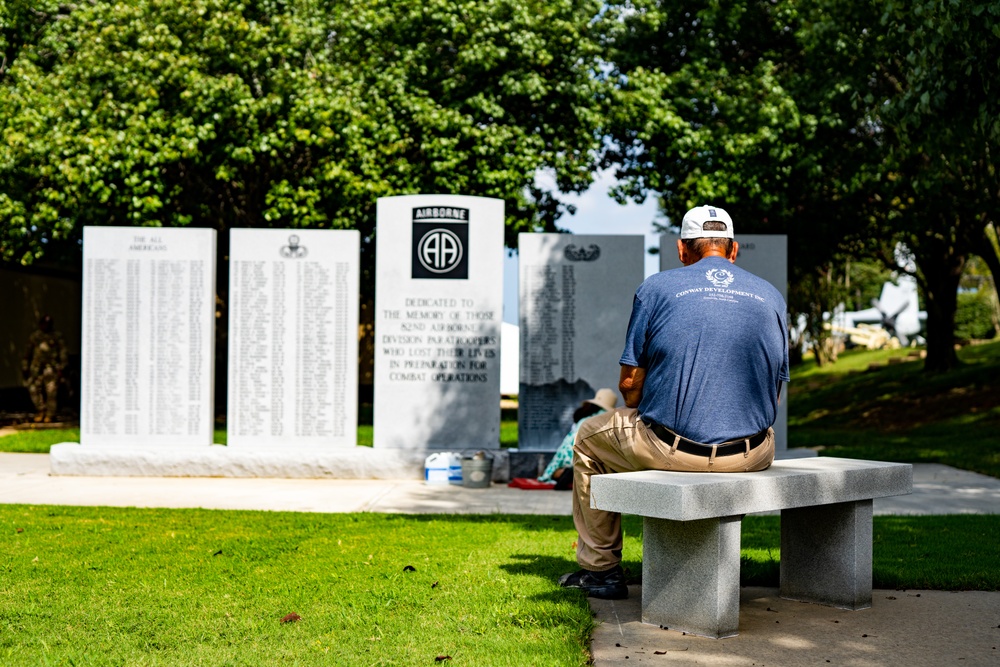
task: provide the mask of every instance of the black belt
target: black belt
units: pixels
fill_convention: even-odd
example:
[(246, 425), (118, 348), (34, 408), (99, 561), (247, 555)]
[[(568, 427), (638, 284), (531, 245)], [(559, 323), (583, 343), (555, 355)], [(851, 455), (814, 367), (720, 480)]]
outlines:
[(710, 457), (714, 446), (716, 457), (747, 453), (747, 447), (746, 440), (749, 440), (749, 451), (764, 443), (767, 439), (769, 428), (747, 438), (714, 445), (699, 443), (689, 440), (672, 432), (660, 424), (643, 420), (651, 431), (662, 441), (666, 444), (672, 446), (675, 438), (679, 438), (676, 449), (687, 454)]

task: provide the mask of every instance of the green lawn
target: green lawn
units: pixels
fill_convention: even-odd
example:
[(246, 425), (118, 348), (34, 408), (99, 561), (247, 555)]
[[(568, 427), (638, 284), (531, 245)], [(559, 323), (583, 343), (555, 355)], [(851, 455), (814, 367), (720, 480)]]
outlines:
[[(345, 665), (434, 664), (437, 656), (452, 656), (447, 665), (587, 665), (592, 618), (583, 594), (558, 588), (556, 577), (575, 568), (571, 518), (543, 516), (419, 516), (23, 506), (0, 506), (1, 566), (5, 581), (0, 590), (0, 664), (21, 665)], [(891, 588), (1000, 589), (1000, 516), (875, 517), (874, 586)], [(777, 585), (779, 517), (750, 517), (743, 522), (743, 579), (745, 584)], [(626, 516), (624, 564), (634, 578), (641, 565), (641, 520)], [(281, 619), (293, 612), (302, 620), (282, 624)]]
[(20, 430), (13, 434), (0, 437), (0, 452), (37, 453), (47, 453), (51, 445), (66, 442), (79, 442), (79, 428), (69, 429), (42, 429)]
[[(66, 442), (79, 442), (79, 428), (69, 429), (32, 429), (22, 430), (10, 435), (0, 437), (0, 452), (47, 453), (51, 445)], [(512, 421), (506, 420), (501, 422), (500, 433), (500, 442), (502, 447), (514, 447), (517, 443), (517, 423), (516, 418)], [(360, 424), (358, 428), (357, 442), (359, 446), (373, 446), (373, 427), (369, 424)], [(217, 444), (227, 444), (227, 430), (218, 428), (214, 431), (213, 442)]]
[[(529, 516), (475, 517), (312, 514), (222, 511), (0, 506), (0, 530), (5, 546), (0, 556), (5, 583), (0, 588), (0, 665), (347, 665), (434, 664), (437, 656), (451, 655), (450, 665), (587, 665), (592, 617), (583, 595), (557, 587), (556, 576), (574, 567), (573, 532), (569, 518)], [(296, 622), (281, 623), (290, 612), (302, 618)]]
[[(836, 363), (820, 369), (810, 362), (794, 369), (789, 390), (789, 447), (822, 447), (821, 455), (907, 462), (938, 462), (1000, 478), (1000, 342), (962, 348), (959, 354), (963, 366), (948, 374), (932, 375), (924, 373), (921, 360), (887, 365), (887, 359), (906, 355), (906, 350), (847, 353)], [(875, 369), (868, 370), (873, 363), (885, 364)]]

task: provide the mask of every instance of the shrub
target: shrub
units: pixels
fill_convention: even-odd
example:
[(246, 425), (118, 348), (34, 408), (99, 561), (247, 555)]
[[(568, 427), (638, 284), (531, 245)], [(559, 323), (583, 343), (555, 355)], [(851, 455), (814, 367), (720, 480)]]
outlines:
[(958, 304), (955, 319), (955, 337), (962, 340), (993, 338), (997, 334), (994, 319), (994, 310), (992, 302), (992, 295), (988, 290), (981, 289), (974, 291), (958, 293)]

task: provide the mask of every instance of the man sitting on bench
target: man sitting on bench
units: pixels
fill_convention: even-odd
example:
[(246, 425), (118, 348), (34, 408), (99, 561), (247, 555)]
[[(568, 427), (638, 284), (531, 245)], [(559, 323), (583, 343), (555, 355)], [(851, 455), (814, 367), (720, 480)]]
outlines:
[(645, 280), (636, 292), (621, 360), (620, 390), (626, 405), (582, 422), (575, 441), (573, 515), (578, 534), (577, 561), (583, 569), (560, 577), (561, 586), (585, 590), (589, 596), (621, 600), (629, 595), (621, 565), (622, 535), (620, 514), (590, 508), (590, 475), (651, 469), (702, 472), (747, 472), (768, 469), (774, 457), (774, 424), (782, 381), (788, 381), (788, 340), (785, 303), (777, 289), (763, 279), (734, 266), (738, 251), (730, 215), (720, 207), (702, 206), (686, 212), (677, 246), (682, 268), (661, 272)]

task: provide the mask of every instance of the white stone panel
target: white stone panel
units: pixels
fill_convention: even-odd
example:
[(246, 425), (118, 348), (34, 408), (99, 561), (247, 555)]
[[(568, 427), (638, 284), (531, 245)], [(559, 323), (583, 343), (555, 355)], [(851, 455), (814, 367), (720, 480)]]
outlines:
[(265, 446), (299, 449), (309, 447), (354, 446), (357, 440), (358, 340), (360, 233), (354, 230), (233, 229), (230, 238), (228, 429), (228, 445), (235, 448)]
[(211, 445), (213, 428), (216, 231), (209, 229), (85, 227), (83, 238), (83, 314), (81, 400), (81, 443), (85, 445), (174, 446)]
[(498, 448), (499, 442), (500, 361), (502, 305), (504, 206), (502, 200), (455, 195), (415, 195), (380, 199), (377, 203), (374, 401), (374, 447), (425, 451)]

